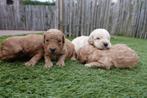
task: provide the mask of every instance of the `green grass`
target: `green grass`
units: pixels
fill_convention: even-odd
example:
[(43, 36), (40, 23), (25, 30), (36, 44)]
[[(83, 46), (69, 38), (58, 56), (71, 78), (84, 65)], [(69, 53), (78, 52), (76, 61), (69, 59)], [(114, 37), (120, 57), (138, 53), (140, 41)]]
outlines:
[[(10, 97), (17, 98), (42, 98), (40, 97), (47, 98), (147, 98), (147, 40), (137, 39), (125, 37), (116, 37), (112, 38), (112, 44), (120, 43), (124, 43), (128, 45), (132, 48), (136, 50), (140, 57), (140, 62), (137, 67), (130, 70), (128, 69), (114, 69), (110, 70), (96, 69), (90, 69), (85, 67), (81, 64), (80, 64), (76, 61), (70, 61), (70, 60), (65, 62), (66, 66), (62, 68), (55, 66), (53, 68), (49, 69), (44, 69), (43, 67), (44, 63), (43, 60), (37, 64), (34, 68), (26, 68), (23, 61), (9, 62), (0, 61), (0, 98), (12, 98)], [(2, 40), (6, 37), (1, 37), (0, 39)]]

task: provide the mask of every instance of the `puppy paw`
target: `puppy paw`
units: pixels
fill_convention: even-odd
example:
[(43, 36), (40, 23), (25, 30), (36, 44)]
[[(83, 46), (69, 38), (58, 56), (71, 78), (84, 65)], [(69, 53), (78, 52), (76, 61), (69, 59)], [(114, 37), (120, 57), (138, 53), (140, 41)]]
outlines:
[(109, 70), (111, 69), (111, 66), (105, 66), (104, 69)]
[(55, 64), (58, 65), (61, 67), (65, 66), (64, 65), (64, 61), (59, 61)]
[(51, 68), (53, 65), (53, 63), (48, 63), (50, 64), (45, 64), (44, 67), (47, 68)]
[(100, 68), (108, 70), (112, 67), (110, 66), (106, 66), (98, 64), (90, 63), (84, 65), (87, 67), (90, 68)]
[(90, 64), (85, 64), (85, 66), (89, 68), (93, 66)]
[(33, 67), (35, 64), (36, 63), (32, 62), (29, 61), (25, 63), (25, 66), (29, 67)]
[(76, 61), (76, 58), (74, 57), (72, 57), (71, 60)]

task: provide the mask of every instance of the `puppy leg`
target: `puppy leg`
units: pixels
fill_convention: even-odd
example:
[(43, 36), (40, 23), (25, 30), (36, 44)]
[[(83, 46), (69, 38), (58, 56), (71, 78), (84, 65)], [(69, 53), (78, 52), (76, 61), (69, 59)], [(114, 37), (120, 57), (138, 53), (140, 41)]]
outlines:
[(97, 62), (93, 62), (85, 64), (86, 67), (92, 67), (90, 68), (99, 66), (101, 65)]
[(71, 60), (75, 61), (76, 59), (77, 61), (76, 57), (76, 53), (75, 52), (71, 58)]
[(53, 66), (53, 62), (52, 64), (50, 57), (47, 55), (44, 56), (45, 62), (45, 66), (43, 67), (47, 68), (51, 68)]
[(40, 52), (38, 53), (32, 57), (29, 61), (24, 64), (27, 66), (33, 66), (42, 58), (43, 54), (44, 53)]
[(59, 59), (56, 64), (57, 65), (62, 66), (60, 67), (64, 66), (65, 55), (61, 55), (59, 58)]
[(75, 49), (71, 58), (71, 60), (75, 60), (73, 61), (77, 60), (77, 55), (75, 51)]
[(74, 55), (71, 59), (71, 60), (76, 61), (76, 57)]
[(98, 68), (96, 67), (101, 68), (108, 69), (109, 71), (110, 67), (111, 66), (106, 66), (98, 62), (93, 62), (85, 64), (86, 67), (93, 68)]

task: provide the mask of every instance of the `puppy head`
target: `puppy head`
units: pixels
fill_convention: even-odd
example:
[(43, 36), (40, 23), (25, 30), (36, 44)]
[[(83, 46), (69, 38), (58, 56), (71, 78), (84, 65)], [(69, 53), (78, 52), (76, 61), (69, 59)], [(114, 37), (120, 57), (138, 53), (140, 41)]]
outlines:
[(90, 35), (88, 40), (89, 44), (93, 45), (94, 46), (99, 49), (109, 49), (111, 47), (110, 36), (109, 32), (107, 30), (103, 29), (97, 29), (93, 31), (92, 32)]
[(47, 50), (45, 51), (51, 54), (60, 54), (64, 46), (64, 44), (65, 40), (64, 35), (60, 30), (54, 29), (49, 29), (48, 31), (44, 33), (44, 48)]

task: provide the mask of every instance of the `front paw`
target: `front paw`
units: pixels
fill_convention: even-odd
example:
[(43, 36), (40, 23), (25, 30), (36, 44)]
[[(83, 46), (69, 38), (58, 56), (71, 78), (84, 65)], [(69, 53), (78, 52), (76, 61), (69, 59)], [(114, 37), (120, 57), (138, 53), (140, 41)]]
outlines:
[(90, 64), (84, 64), (86, 65), (84, 66), (89, 68), (93, 66)]
[(72, 57), (71, 60), (75, 61), (78, 60), (74, 57)]
[(51, 63), (47, 63), (43, 66), (46, 68), (51, 68), (53, 65), (52, 61)]
[(58, 65), (61, 67), (63, 67), (65, 65), (64, 62), (65, 61), (59, 61), (55, 64)]
[(33, 62), (29, 61), (25, 63), (25, 66), (28, 67), (32, 67), (36, 64)]

